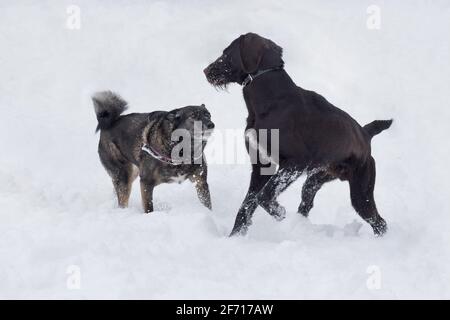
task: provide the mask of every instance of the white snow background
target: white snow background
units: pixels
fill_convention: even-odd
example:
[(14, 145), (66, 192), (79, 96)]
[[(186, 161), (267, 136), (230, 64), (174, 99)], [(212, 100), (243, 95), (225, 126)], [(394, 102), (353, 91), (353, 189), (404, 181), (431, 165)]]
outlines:
[[(184, 1), (5, 1), (0, 2), (0, 298), (166, 298), (199, 299), (214, 298), (289, 299), (318, 298), (450, 298), (450, 262), (449, 157), (450, 4), (446, 1), (208, 1), (204, 0)], [(155, 189), (156, 213), (143, 215), (136, 181), (129, 209), (117, 209), (110, 179), (98, 161), (96, 123), (90, 95), (97, 90), (114, 89), (130, 102), (130, 112), (149, 112), (205, 102), (218, 129), (244, 128), (246, 112), (240, 86), (230, 85), (228, 92), (215, 90), (206, 81), (202, 72), (236, 36), (251, 31), (270, 38), (284, 48), (285, 67), (299, 86), (319, 92), (362, 124), (378, 119), (395, 118), (394, 126), (372, 140), (373, 154), (377, 162), (376, 200), (381, 215), (389, 222), (389, 232), (382, 238), (374, 238), (371, 228), (360, 219), (350, 205), (348, 183), (332, 182), (319, 191), (309, 220), (296, 214), (303, 177), (279, 198), (288, 211), (287, 219), (278, 223), (258, 208), (247, 236), (228, 238), (235, 216), (248, 186), (249, 164), (209, 165), (209, 181), (213, 203), (212, 213), (201, 206), (191, 183), (162, 185)], [(67, 29), (67, 7), (73, 4), (81, 8), (81, 30)], [(381, 29), (367, 29), (368, 5), (378, 5), (381, 11)], [(71, 264), (79, 267), (81, 284), (78, 290), (67, 286)]]

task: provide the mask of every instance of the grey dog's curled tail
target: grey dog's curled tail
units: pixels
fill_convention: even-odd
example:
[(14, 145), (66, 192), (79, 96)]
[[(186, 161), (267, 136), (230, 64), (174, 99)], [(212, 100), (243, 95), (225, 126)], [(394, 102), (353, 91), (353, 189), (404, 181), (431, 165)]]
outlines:
[(94, 108), (98, 122), (98, 127), (97, 125), (96, 131), (109, 129), (119, 117), (128, 107), (126, 101), (117, 94), (111, 91), (103, 91), (95, 93), (92, 97)]

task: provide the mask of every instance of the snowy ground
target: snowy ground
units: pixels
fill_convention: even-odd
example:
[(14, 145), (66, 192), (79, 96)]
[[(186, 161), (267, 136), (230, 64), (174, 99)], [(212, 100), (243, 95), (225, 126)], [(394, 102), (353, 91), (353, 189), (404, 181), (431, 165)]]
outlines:
[[(450, 58), (449, 52), (450, 6), (447, 1), (338, 1), (172, 1), (113, 1), (13, 1), (4, 0), (0, 7), (0, 298), (343, 298), (450, 298), (450, 216), (448, 174), (449, 150), (448, 146)], [(393, 127), (373, 140), (373, 153), (377, 163), (376, 199), (380, 212), (391, 228), (385, 237), (377, 239), (350, 207), (347, 183), (335, 182), (322, 188), (309, 220), (296, 215), (303, 178), (279, 197), (289, 216), (279, 224), (259, 208), (247, 237), (227, 238), (248, 185), (249, 165), (210, 165), (210, 182), (214, 211), (202, 208), (190, 183), (159, 186), (155, 192), (157, 213), (142, 215), (137, 183), (128, 209), (117, 210), (110, 182), (97, 157), (96, 123), (89, 95), (99, 89), (114, 89), (130, 102), (132, 111), (143, 112), (205, 102), (219, 130), (244, 127), (245, 109), (239, 86), (231, 86), (228, 92), (217, 92), (206, 82), (201, 71), (230, 41), (249, 30), (271, 38), (284, 48), (286, 68), (299, 85), (319, 92), (364, 124), (375, 119), (395, 118)], [(81, 30), (66, 29), (66, 8), (73, 3), (81, 8)], [(381, 30), (367, 29), (367, 7), (373, 3), (381, 8)], [(79, 270), (80, 289), (73, 289), (72, 282)]]

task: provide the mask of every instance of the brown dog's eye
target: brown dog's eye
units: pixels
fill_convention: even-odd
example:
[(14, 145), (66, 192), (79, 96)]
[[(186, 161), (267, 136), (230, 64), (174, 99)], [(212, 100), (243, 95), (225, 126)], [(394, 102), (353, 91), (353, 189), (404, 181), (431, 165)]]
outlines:
[(227, 54), (223, 54), (218, 61), (219, 63), (223, 63), (225, 61), (223, 60), (227, 58)]

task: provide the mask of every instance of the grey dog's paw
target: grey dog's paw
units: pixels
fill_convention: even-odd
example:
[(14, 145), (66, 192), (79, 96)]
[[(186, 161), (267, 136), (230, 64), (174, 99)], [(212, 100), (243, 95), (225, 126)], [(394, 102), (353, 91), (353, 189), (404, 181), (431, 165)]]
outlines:
[(172, 206), (167, 202), (162, 202), (156, 201), (154, 204), (154, 211), (158, 211), (167, 212), (171, 210), (172, 208)]

